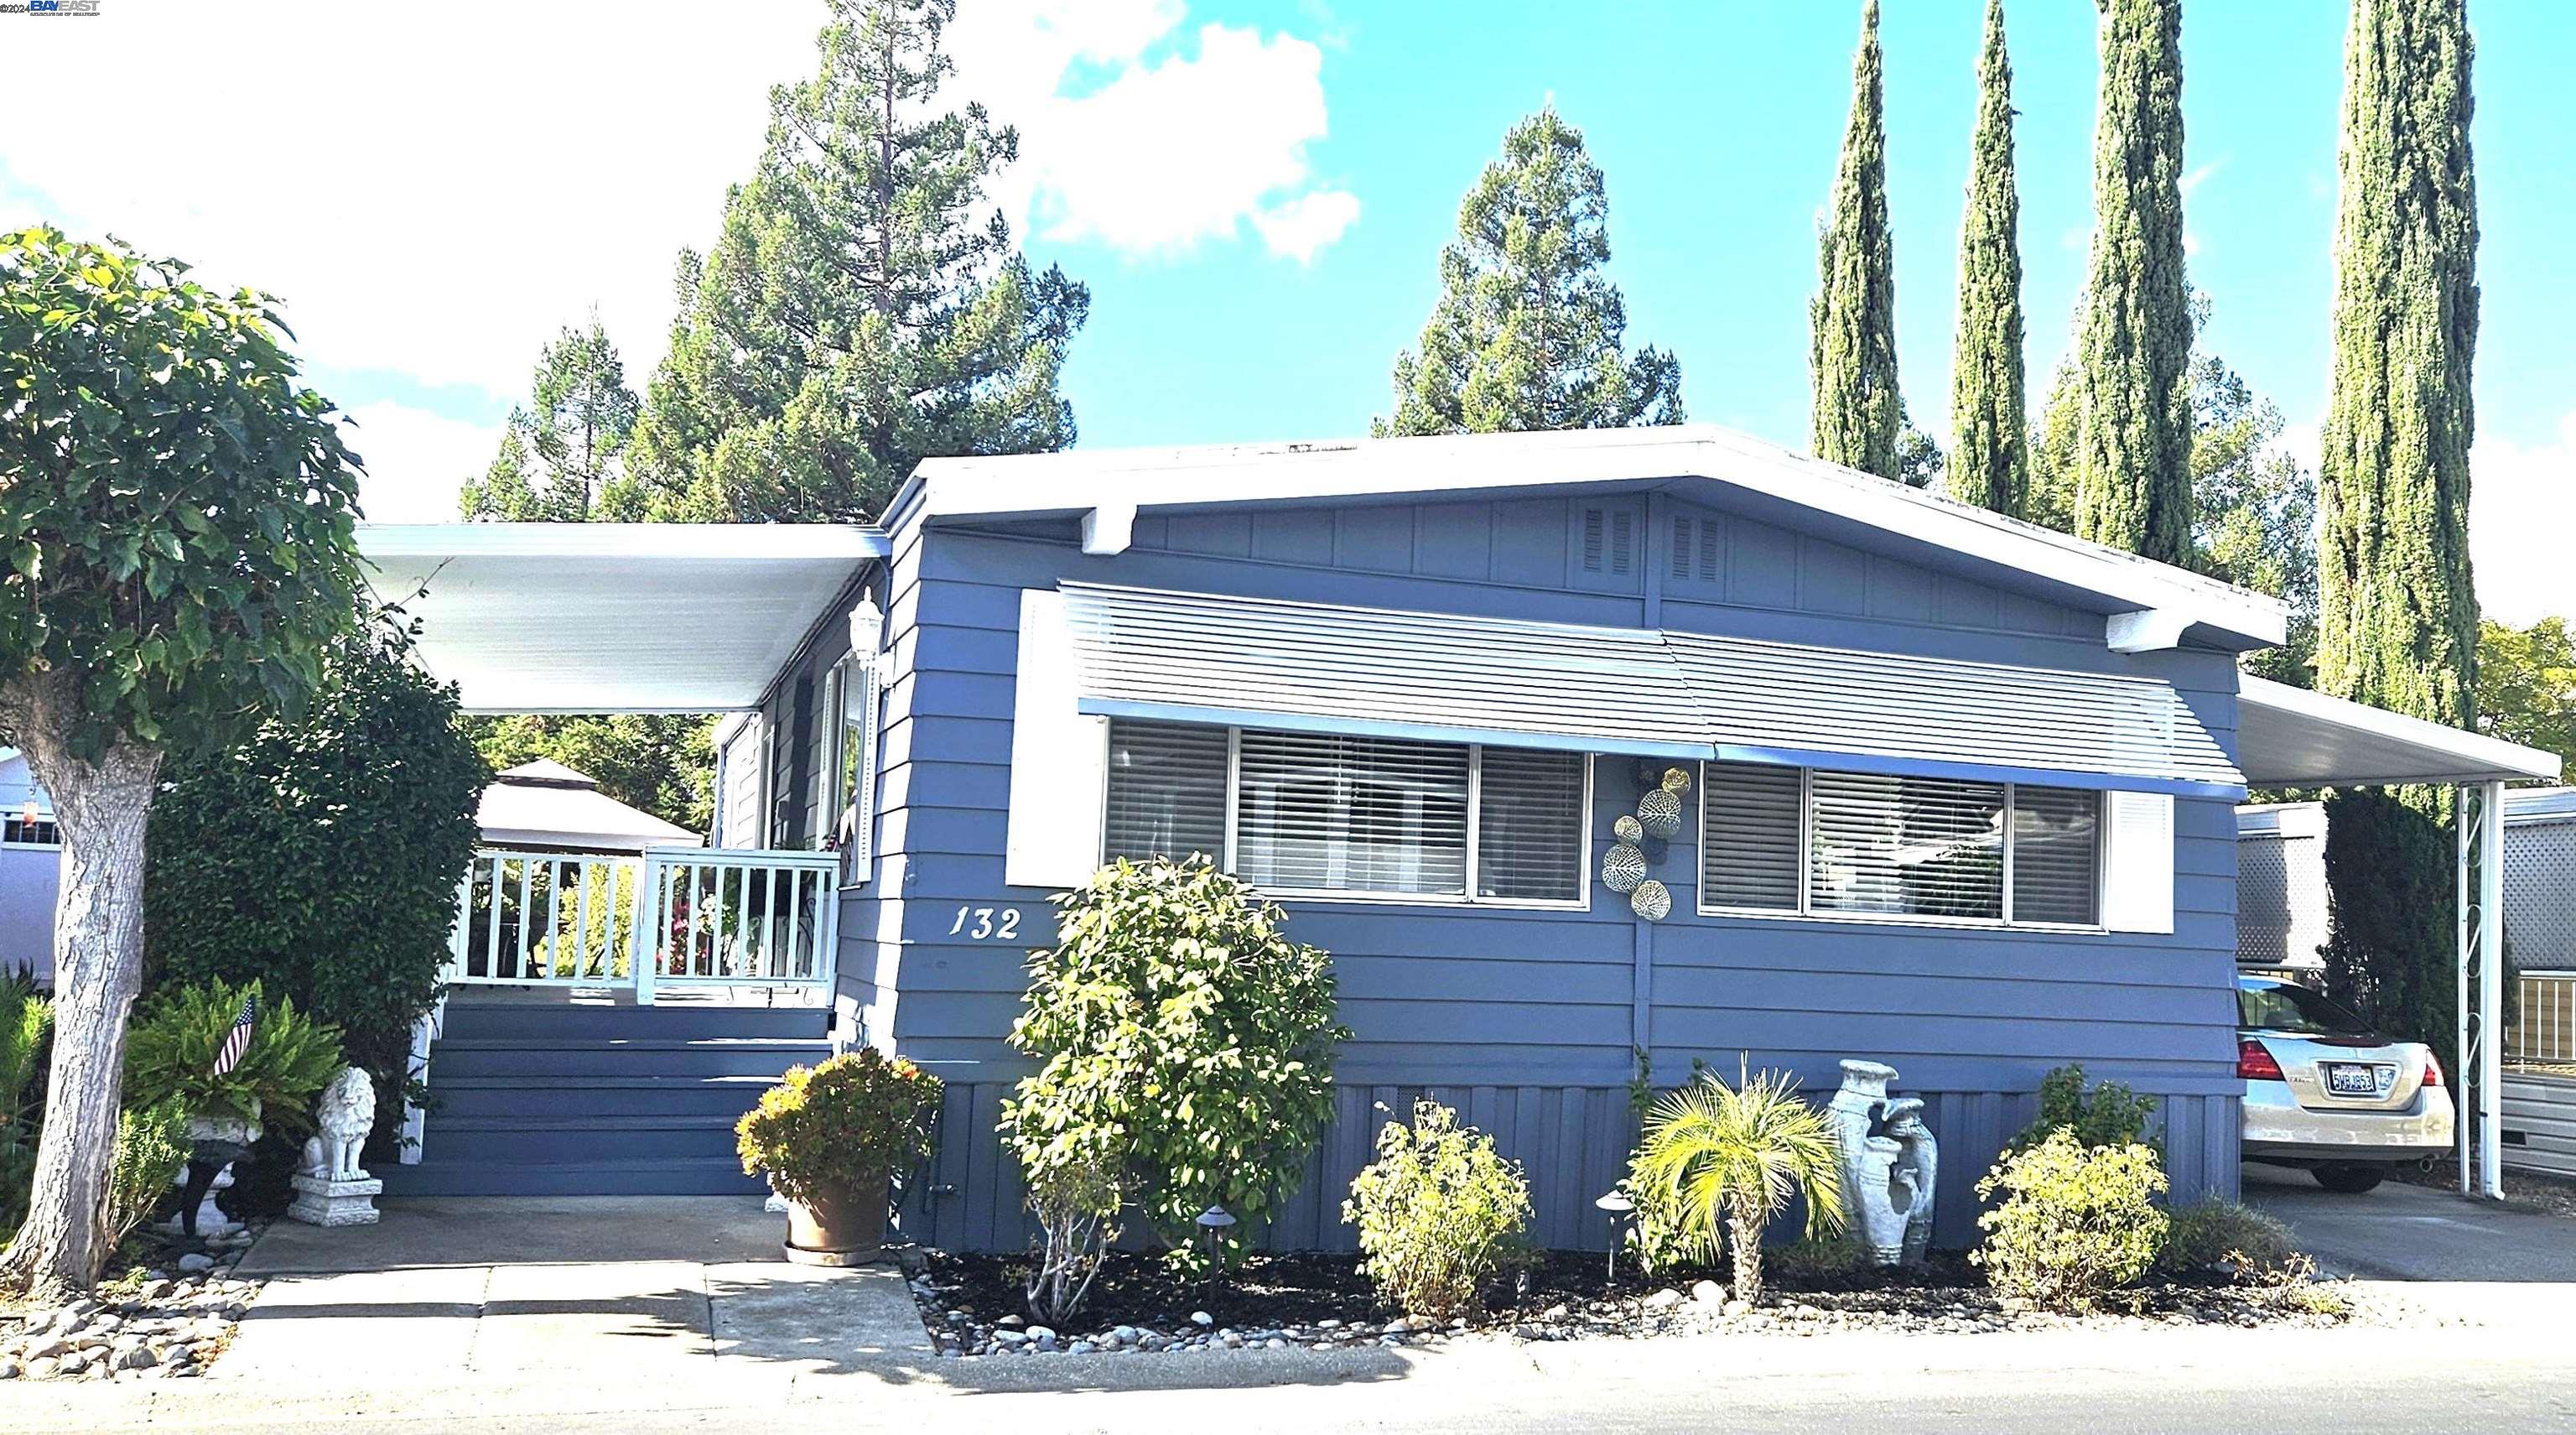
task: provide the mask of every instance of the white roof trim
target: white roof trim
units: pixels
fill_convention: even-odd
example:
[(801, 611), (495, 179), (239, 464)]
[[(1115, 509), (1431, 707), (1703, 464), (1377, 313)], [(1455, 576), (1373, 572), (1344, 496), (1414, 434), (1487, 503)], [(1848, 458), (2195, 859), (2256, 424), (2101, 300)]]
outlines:
[(2171, 610), (2154, 626), (2177, 632), (2197, 623), (2259, 647), (2286, 640), (2287, 608), (2277, 599), (1803, 455), (1726, 429), (1692, 426), (1130, 450), (1073, 450), (1055, 454), (927, 459), (889, 509), (894, 523), (1086, 513), (1100, 507), (1205, 506), (1296, 499), (1356, 499), (1451, 492), (1700, 478), (2095, 595), (2119, 611)]
[(2250, 784), (2259, 787), (2368, 786), (2410, 783), (2455, 783), (2559, 778), (2562, 762), (2553, 753), (2247, 675), (2241, 678), (2239, 712), (2240, 764)]
[(358, 525), (361, 551), (371, 562), (428, 557), (608, 558), (721, 560), (729, 558), (863, 560), (888, 556), (891, 544), (882, 530), (855, 525), (831, 524), (531, 523), (362, 524)]

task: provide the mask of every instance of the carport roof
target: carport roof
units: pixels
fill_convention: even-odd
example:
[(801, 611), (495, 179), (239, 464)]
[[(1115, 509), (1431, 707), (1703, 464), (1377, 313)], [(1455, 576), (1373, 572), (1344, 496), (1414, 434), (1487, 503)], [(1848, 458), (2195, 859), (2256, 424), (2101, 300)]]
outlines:
[(2282, 788), (2557, 779), (2562, 764), (2556, 754), (2250, 676), (2241, 679), (2239, 710), (2239, 764), (2250, 786)]

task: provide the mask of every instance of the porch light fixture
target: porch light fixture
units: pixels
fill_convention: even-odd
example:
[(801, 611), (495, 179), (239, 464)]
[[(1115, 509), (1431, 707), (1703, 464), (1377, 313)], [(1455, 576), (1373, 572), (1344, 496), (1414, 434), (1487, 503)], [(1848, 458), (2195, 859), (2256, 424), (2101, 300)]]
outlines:
[(1622, 1221), (1635, 1210), (1634, 1201), (1620, 1189), (1614, 1188), (1596, 1200), (1595, 1205), (1609, 1215), (1611, 1240), (1609, 1246), (1607, 1277), (1608, 1283), (1615, 1284), (1616, 1272), (1616, 1258)]

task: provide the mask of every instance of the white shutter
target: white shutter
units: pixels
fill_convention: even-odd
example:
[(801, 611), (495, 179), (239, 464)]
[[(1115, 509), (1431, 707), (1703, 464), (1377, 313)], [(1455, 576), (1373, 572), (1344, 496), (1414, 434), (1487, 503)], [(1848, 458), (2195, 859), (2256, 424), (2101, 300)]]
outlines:
[(1099, 867), (1108, 719), (1078, 713), (1078, 677), (1061, 594), (1052, 590), (1023, 590), (1021, 606), (1011, 752), (1005, 874), (1006, 884), (1061, 889), (1083, 885)]
[(2105, 795), (2106, 835), (2101, 924), (2113, 931), (2168, 933), (2174, 931), (2175, 831), (2172, 795), (2113, 790)]

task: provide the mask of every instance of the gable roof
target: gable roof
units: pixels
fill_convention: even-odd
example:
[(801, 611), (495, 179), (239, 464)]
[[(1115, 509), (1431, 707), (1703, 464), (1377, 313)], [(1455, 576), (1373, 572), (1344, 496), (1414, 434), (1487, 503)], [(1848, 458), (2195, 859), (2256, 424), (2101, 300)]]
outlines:
[(1080, 515), (1091, 551), (1120, 552), (1137, 512), (1460, 497), (1469, 493), (1537, 495), (1598, 489), (1661, 490), (2114, 619), (2112, 633), (2162, 634), (2140, 646), (2171, 646), (2178, 638), (2239, 651), (2279, 644), (2286, 637), (2286, 606), (2272, 597), (1823, 461), (1724, 428), (1689, 424), (1675, 427), (1371, 439), (928, 459), (922, 462), (888, 509), (884, 524), (899, 537), (910, 526)]

